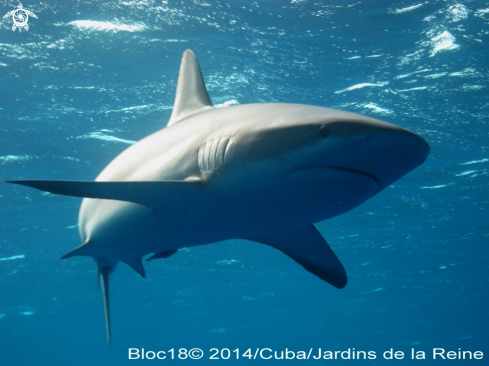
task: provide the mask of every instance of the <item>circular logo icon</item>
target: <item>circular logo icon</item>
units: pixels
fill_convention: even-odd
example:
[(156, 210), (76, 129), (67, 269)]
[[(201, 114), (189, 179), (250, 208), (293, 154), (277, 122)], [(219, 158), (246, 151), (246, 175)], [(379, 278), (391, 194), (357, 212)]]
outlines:
[(28, 19), (28, 15), (25, 9), (16, 9), (13, 15), (13, 19), (14, 23), (18, 28), (22, 28), (27, 25)]
[(24, 31), (29, 31), (28, 18), (29, 20), (29, 15), (32, 17), (37, 18), (37, 15), (32, 12), (32, 11), (24, 9), (21, 3), (19, 3), (18, 8), (9, 12), (3, 16), (4, 19), (9, 17), (11, 16), (13, 20), (14, 25), (13, 23), (12, 30), (14, 31), (18, 28), (20, 32), (22, 28), (26, 30)]

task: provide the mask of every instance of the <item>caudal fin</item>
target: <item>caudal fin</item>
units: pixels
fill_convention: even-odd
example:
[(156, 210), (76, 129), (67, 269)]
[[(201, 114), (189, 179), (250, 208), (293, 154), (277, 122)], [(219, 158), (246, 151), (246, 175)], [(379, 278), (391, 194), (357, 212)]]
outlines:
[(110, 275), (115, 267), (107, 266), (103, 266), (99, 265), (99, 274), (100, 282), (102, 286), (102, 290), (104, 306), (106, 326), (107, 340), (110, 348), (111, 342), (111, 337), (110, 314)]

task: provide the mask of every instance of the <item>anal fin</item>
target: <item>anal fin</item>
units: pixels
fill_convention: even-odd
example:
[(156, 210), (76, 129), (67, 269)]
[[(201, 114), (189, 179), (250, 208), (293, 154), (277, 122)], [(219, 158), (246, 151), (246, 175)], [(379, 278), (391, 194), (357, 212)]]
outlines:
[(146, 260), (148, 261), (155, 260), (153, 259), (167, 258), (175, 254), (178, 250), (179, 249), (173, 249), (171, 250), (164, 251), (156, 253), (155, 253), (150, 257)]

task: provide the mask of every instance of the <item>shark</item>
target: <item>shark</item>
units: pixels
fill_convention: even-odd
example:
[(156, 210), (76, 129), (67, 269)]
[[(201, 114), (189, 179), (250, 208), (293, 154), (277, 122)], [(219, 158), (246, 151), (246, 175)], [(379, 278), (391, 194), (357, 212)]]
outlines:
[(231, 239), (243, 239), (271, 246), (288, 256), (312, 274), (339, 289), (347, 285), (347, 274), (342, 264), (314, 224), (348, 212), (374, 196), (424, 162), (431, 148), (421, 136), (399, 126), (370, 117), (345, 111), (310, 105), (277, 103), (240, 104), (224, 108), (214, 107), (209, 96), (198, 61), (192, 51), (186, 50), (182, 56), (173, 110), (166, 127), (150, 135), (126, 149), (111, 162), (94, 181), (39, 180), (25, 179), (7, 181), (56, 194), (83, 198), (79, 213), (79, 232), (82, 244), (61, 257), (87, 256), (95, 260), (103, 295), (107, 341), (111, 344), (110, 303), (110, 278), (119, 262), (124, 262), (142, 276), (147, 277), (142, 262), (144, 256), (151, 255), (148, 260), (163, 259), (175, 254), (181, 248), (214, 243)]

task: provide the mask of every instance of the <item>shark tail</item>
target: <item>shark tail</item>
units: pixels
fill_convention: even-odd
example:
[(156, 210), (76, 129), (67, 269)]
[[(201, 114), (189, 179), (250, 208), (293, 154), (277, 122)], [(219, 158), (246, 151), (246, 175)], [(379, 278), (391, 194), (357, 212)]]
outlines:
[(110, 311), (110, 276), (114, 269), (114, 266), (104, 266), (99, 263), (98, 266), (99, 280), (101, 284), (102, 290), (104, 307), (107, 339), (110, 348), (111, 342), (111, 334)]
[[(63, 255), (60, 259), (65, 259), (70, 258), (76, 256), (85, 256), (94, 258), (97, 262), (97, 258), (103, 258), (105, 254), (98, 253), (93, 248), (90, 241), (87, 241), (69, 252)], [(132, 268), (139, 274), (144, 278), (146, 278), (145, 270), (142, 264), (142, 257), (134, 257), (124, 256), (112, 253), (110, 256), (114, 261), (120, 261), (125, 263)]]
[(125, 263), (133, 269), (140, 275), (144, 278), (146, 278), (146, 275), (145, 270), (142, 264), (142, 258), (140, 257), (120, 257), (119, 260)]
[[(109, 347), (111, 346), (111, 328), (110, 305), (110, 277), (114, 270), (117, 263), (108, 265), (104, 263), (97, 261), (98, 273), (98, 283), (102, 290), (104, 308), (107, 340)], [(130, 261), (123, 261), (129, 265), (137, 271), (141, 276), (145, 277), (144, 269), (141, 263), (140, 257), (138, 260)], [(138, 268), (138, 262), (140, 268)]]
[(97, 291), (100, 287), (100, 282), (101, 282), (100, 280), (101, 278), (100, 265), (97, 265), (97, 273), (96, 277), (97, 285)]
[(145, 270), (141, 261), (141, 257), (124, 257), (113, 254), (109, 255), (102, 253), (97, 253), (97, 250), (93, 248), (92, 244), (88, 239), (86, 242), (62, 256), (61, 259), (65, 259), (76, 256), (84, 256), (91, 257), (97, 262), (97, 287), (102, 289), (104, 307), (107, 339), (110, 348), (111, 342), (111, 332), (110, 309), (110, 277), (119, 261), (126, 263), (144, 278), (146, 277)]
[(89, 243), (87, 240), (86, 242), (75, 248), (62, 256), (60, 259), (65, 259), (70, 258), (74, 256), (86, 256), (93, 257), (93, 253), (90, 252), (90, 248)]

